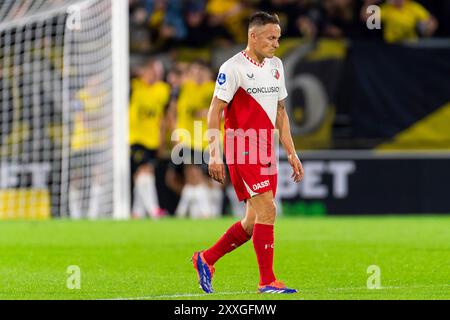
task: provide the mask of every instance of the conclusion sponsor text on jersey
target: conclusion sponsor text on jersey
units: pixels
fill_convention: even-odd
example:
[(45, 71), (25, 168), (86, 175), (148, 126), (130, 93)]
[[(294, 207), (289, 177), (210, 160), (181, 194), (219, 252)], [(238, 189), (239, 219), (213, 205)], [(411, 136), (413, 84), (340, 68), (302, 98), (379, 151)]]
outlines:
[(280, 87), (261, 87), (257, 88), (248, 88), (246, 89), (247, 93), (252, 94), (271, 94), (275, 93), (278, 94), (280, 90)]

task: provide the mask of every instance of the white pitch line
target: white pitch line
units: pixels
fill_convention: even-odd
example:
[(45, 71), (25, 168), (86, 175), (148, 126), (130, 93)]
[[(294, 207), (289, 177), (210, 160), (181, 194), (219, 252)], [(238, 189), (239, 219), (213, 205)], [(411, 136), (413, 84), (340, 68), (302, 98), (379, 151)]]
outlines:
[[(202, 293), (195, 294), (193, 293), (176, 294), (170, 295), (160, 295), (137, 297), (120, 297), (116, 298), (100, 299), (101, 300), (141, 300), (162, 299), (166, 298), (169, 299), (174, 298), (207, 296), (213, 298), (214, 296), (223, 295), (251, 294), (259, 294), (254, 291), (240, 292), (219, 292), (210, 294)], [(389, 286), (383, 287), (383, 286), (379, 289), (369, 289), (366, 287), (354, 287), (332, 288), (306, 288), (302, 289), (306, 292), (311, 291), (329, 290), (330, 291), (363, 290), (362, 289), (373, 291), (373, 292), (392, 289), (407, 289), (430, 288), (443, 288), (450, 287), (450, 285), (444, 284), (440, 285), (402, 286)], [(304, 292), (300, 291), (299, 293), (301, 294)]]
[[(445, 284), (442, 284), (438, 285), (427, 285), (407, 286), (382, 286), (377, 290), (388, 289), (411, 289), (430, 288), (443, 288), (450, 287), (450, 285)], [(357, 289), (355, 290), (365, 289), (369, 289), (366, 287), (347, 287), (345, 288), (327, 288), (327, 290), (350, 290)]]
[(167, 295), (156, 295), (152, 296), (134, 297), (123, 297), (104, 299), (100, 299), (103, 300), (143, 300), (150, 299), (171, 298), (190, 297), (194, 297), (207, 296), (213, 298), (214, 296), (221, 295), (227, 295), (248, 294), (257, 294), (257, 292), (253, 291), (249, 291), (245, 292), (219, 292), (210, 294), (204, 293), (200, 293), (196, 294), (192, 293), (179, 294)]

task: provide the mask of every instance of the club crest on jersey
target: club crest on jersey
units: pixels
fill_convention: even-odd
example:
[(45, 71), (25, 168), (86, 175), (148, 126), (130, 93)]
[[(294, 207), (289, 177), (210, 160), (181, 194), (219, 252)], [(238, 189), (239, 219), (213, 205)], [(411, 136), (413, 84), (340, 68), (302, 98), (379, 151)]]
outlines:
[(279, 69), (272, 69), (271, 72), (272, 70), (272, 75), (278, 80), (280, 76), (280, 74), (278, 70)]
[(226, 77), (225, 73), (219, 73), (217, 80), (217, 82), (220, 84), (218, 85), (223, 85), (226, 81)]

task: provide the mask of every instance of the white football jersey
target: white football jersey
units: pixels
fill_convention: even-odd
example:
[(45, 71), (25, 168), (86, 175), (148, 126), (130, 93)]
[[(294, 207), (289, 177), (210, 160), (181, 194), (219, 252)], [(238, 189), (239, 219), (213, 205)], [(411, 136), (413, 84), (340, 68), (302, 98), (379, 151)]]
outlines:
[(225, 129), (271, 129), (275, 128), (278, 102), (286, 98), (288, 96), (285, 84), (284, 73), (282, 61), (278, 57), (267, 58), (260, 64), (256, 62), (247, 55), (245, 51), (242, 51), (237, 54), (228, 60), (221, 66), (217, 79), (215, 90), (215, 96), (219, 99), (229, 103), (225, 111)]

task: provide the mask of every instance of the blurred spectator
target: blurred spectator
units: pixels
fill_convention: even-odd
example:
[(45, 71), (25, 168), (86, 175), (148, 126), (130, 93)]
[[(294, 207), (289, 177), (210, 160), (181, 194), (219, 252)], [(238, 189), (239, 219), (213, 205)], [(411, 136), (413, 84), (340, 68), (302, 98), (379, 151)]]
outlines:
[(251, 12), (250, 7), (244, 3), (238, 0), (208, 0), (206, 8), (209, 18), (208, 25), (213, 28), (224, 26), (233, 37), (234, 42), (239, 43), (245, 43), (247, 36), (247, 19)]
[[(226, 47), (245, 42), (247, 20), (250, 13), (257, 10), (262, 10), (278, 14), (280, 18), (284, 37), (296, 37), (301, 36), (309, 38), (328, 37), (334, 38), (381, 37), (383, 31), (386, 42), (394, 42), (436, 35), (441, 37), (450, 36), (450, 24), (448, 17), (450, 9), (449, 1), (430, 0), (284, 0), (129, 0), (131, 29), (130, 40), (132, 52), (158, 52), (175, 54), (171, 49), (187, 47), (201, 49)], [(374, 3), (382, 7), (383, 30), (370, 30), (364, 25), (367, 18), (366, 7)], [(426, 5), (439, 19), (440, 28), (437, 30), (437, 21), (419, 2)]]
[[(384, 40), (389, 43), (405, 41), (411, 41), (416, 40), (420, 37), (429, 37), (433, 35), (436, 30), (438, 25), (437, 21), (422, 5), (415, 1), (411, 0), (389, 0), (381, 5), (381, 17)], [(363, 20), (366, 20), (368, 16), (366, 12), (367, 6), (378, 3), (381, 1), (371, 0), (366, 0), (361, 13)]]
[(354, 0), (324, 0), (317, 4), (309, 7), (308, 11), (297, 19), (297, 25), (299, 30), (302, 35), (308, 38), (326, 37), (333, 38), (338, 38), (347, 37), (351, 38), (358, 37), (364, 32), (364, 26), (359, 17), (359, 13), (361, 9), (361, 2)]
[(205, 8), (205, 1), (194, 1), (196, 0), (187, 2), (185, 17), (186, 18), (187, 32), (187, 36), (183, 44), (192, 47), (199, 47), (204, 46), (209, 44), (212, 38), (211, 32), (205, 32), (207, 29), (207, 22)]
[(182, 44), (191, 47), (203, 47), (220, 42), (225, 45), (229, 44), (232, 37), (229, 31), (225, 28), (223, 24), (210, 23), (206, 10), (206, 0), (191, 0), (186, 3), (186, 11), (185, 15), (187, 28), (187, 36)]
[(366, 26), (360, 21), (359, 14), (361, 7), (361, 2), (354, 0), (327, 0), (328, 4), (326, 10), (326, 19), (324, 27), (323, 35), (327, 37), (332, 37), (336, 38), (341, 37), (347, 37), (352, 38), (360, 36), (362, 33), (362, 29)]
[(173, 44), (183, 40), (187, 36), (187, 31), (183, 16), (183, 0), (130, 0), (130, 6), (131, 22), (137, 25), (147, 25), (150, 29), (151, 47), (156, 50), (165, 50), (173, 45)]
[(258, 4), (258, 9), (264, 11), (277, 14), (279, 16), (282, 32), (282, 37), (296, 37), (300, 36), (300, 31), (297, 24), (297, 20), (300, 16), (305, 15), (312, 5), (313, 0), (273, 0), (267, 1), (263, 0)]
[(150, 38), (150, 30), (146, 23), (147, 17), (147, 13), (140, 0), (129, 0), (130, 31), (130, 48), (132, 52), (147, 52), (151, 50)]

